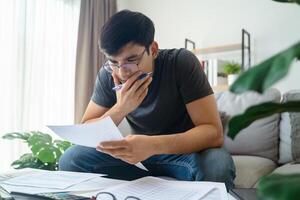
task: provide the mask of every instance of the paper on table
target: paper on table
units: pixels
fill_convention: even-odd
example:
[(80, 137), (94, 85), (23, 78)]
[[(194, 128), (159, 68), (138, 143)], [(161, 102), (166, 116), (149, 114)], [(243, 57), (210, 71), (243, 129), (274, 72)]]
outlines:
[(11, 178), (2, 182), (2, 183), (15, 186), (27, 186), (43, 188), (61, 189), (65, 189), (72, 186), (85, 181), (101, 176), (101, 174), (84, 173), (60, 171), (51, 171), (42, 170), (38, 171), (34, 171), (25, 175), (22, 175), (17, 177)]
[(17, 192), (31, 194), (46, 193), (61, 192), (65, 192), (82, 193), (82, 192), (86, 193), (92, 191), (104, 189), (124, 183), (128, 182), (123, 180), (112, 179), (101, 177), (97, 177), (77, 184), (67, 188), (68, 189), (60, 189), (46, 188), (26, 186), (17, 186), (5, 184), (4, 183), (0, 184), (4, 189), (10, 193), (13, 192)]
[[(211, 195), (206, 195), (213, 191), (214, 191), (214, 197), (219, 200), (227, 200), (227, 194), (226, 189), (224, 183), (206, 182), (198, 182), (178, 181), (174, 181), (166, 180), (154, 177), (145, 177), (140, 179), (129, 182), (113, 187), (108, 188), (100, 191), (109, 192), (114, 194), (117, 199), (124, 199), (128, 196), (135, 196), (141, 199), (146, 200), (154, 199), (159, 200), (166, 200), (164, 199), (173, 200), (194, 200), (205, 199), (211, 197)], [(89, 197), (96, 194), (97, 192), (92, 193), (82, 194), (81, 195)]]
[[(123, 139), (123, 137), (119, 130), (110, 117), (106, 117), (96, 122), (92, 123), (61, 126), (46, 126), (49, 128), (55, 133), (62, 138), (76, 144), (84, 146), (96, 148), (96, 147), (100, 142), (107, 141), (119, 140)], [(148, 171), (142, 163), (137, 163), (136, 166), (144, 170)]]

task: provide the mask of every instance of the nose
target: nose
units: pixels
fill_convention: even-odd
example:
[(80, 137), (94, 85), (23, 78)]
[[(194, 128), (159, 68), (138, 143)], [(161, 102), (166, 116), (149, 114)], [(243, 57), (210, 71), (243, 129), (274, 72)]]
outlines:
[(118, 71), (118, 73), (120, 77), (122, 80), (126, 80), (130, 77), (137, 71), (138, 71), (138, 67), (135, 65), (130, 65), (129, 67), (128, 63), (126, 66), (121, 66)]
[(130, 70), (125, 67), (123, 67), (121, 66), (119, 70), (120, 73), (123, 74), (130, 74), (131, 72), (131, 70)]

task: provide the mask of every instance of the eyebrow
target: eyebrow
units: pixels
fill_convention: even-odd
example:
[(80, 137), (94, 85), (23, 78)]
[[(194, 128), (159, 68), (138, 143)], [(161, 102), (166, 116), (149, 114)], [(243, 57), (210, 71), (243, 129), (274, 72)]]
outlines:
[[(125, 60), (128, 60), (134, 58), (136, 58), (140, 55), (136, 54), (132, 54), (134, 55), (131, 55), (125, 58)], [(112, 62), (116, 63), (119, 62), (110, 58), (107, 59)]]

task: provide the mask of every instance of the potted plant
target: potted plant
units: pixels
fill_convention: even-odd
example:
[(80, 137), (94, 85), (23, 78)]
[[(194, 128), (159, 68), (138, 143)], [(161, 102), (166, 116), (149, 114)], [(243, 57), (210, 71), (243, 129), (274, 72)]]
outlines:
[(60, 157), (66, 149), (72, 145), (70, 142), (58, 140), (53, 140), (51, 136), (48, 134), (36, 131), (29, 132), (14, 132), (5, 134), (2, 138), (11, 140), (16, 139), (22, 140), (22, 141), (27, 143), (32, 153), (27, 153), (23, 154), (20, 158), (10, 165), (16, 169), (27, 168), (32, 168), (50, 170), (58, 170), (58, 162)]
[[(295, 61), (299, 61), (300, 57), (300, 41), (289, 48), (283, 51), (278, 53), (270, 58), (255, 66), (240, 75), (236, 81), (230, 86), (230, 91), (236, 93), (242, 93), (250, 90), (262, 93), (275, 83), (283, 78), (288, 72), (292, 63)], [(279, 174), (272, 174), (260, 179), (258, 186), (258, 193), (259, 199), (278, 200), (284, 200), (299, 199), (300, 195), (300, 174), (283, 175)], [(234, 139), (237, 134), (244, 128), (250, 125), (254, 121), (277, 113), (288, 112), (300, 112), (300, 101), (291, 101), (284, 103), (278, 103), (268, 102), (253, 106), (247, 109), (243, 114), (233, 117), (229, 122), (229, 127), (228, 136)], [(275, 1), (288, 3), (289, 2), (300, 4), (300, 0), (273, 0)]]
[(224, 65), (224, 73), (227, 75), (228, 85), (232, 85), (233, 82), (238, 78), (239, 74), (241, 71), (241, 65), (235, 62), (229, 62)]

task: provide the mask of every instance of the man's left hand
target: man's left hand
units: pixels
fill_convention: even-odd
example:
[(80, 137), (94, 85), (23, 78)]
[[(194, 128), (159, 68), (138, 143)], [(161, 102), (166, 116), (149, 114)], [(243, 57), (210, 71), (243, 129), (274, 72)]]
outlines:
[(150, 136), (142, 135), (129, 135), (122, 140), (114, 141), (109, 141), (103, 142), (98, 145), (96, 149), (101, 152), (106, 153), (114, 157), (122, 160), (126, 162), (131, 164), (135, 164), (137, 163), (145, 160), (151, 156), (154, 155), (154, 150), (155, 148)]

